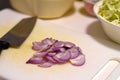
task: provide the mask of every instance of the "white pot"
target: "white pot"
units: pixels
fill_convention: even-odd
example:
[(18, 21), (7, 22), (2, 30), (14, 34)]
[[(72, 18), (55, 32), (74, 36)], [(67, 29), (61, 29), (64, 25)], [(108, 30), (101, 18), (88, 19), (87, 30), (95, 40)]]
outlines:
[(73, 8), (73, 4), (74, 0), (10, 0), (11, 4), (13, 7), (14, 8), (19, 11), (23, 13), (28, 14), (32, 16), (36, 16), (40, 18), (55, 18), (63, 16), (72, 6)]

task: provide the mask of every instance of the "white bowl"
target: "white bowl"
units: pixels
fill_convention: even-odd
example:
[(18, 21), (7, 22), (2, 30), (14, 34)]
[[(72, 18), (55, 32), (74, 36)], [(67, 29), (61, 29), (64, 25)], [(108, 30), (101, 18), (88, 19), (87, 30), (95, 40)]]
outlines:
[(95, 4), (93, 9), (95, 14), (101, 22), (102, 26), (104, 30), (104, 31), (110, 39), (118, 43), (120, 43), (120, 26), (114, 24), (108, 21), (98, 14), (99, 8), (102, 4), (103, 2), (104, 1), (100, 1)]
[(72, 6), (73, 8), (73, 2), (76, 0), (10, 0), (11, 4), (13, 7), (14, 8), (19, 11), (23, 13), (28, 14), (34, 16), (36, 16), (40, 18), (57, 18), (63, 16)]

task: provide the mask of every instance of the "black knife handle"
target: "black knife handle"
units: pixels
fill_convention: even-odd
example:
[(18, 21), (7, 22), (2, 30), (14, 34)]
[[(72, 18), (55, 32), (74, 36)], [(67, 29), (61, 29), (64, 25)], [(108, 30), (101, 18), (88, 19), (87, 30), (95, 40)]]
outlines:
[(0, 53), (1, 55), (1, 51), (5, 49), (8, 49), (10, 45), (8, 42), (4, 41), (1, 41), (0, 39)]

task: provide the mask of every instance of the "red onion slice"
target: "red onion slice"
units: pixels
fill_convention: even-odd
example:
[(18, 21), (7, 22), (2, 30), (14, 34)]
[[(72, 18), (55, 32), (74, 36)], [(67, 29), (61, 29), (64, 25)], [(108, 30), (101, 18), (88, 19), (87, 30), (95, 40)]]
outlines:
[(54, 45), (54, 47), (59, 48), (64, 46), (64, 42), (62, 41), (57, 41)]
[(47, 55), (49, 53), (45, 52), (39, 52), (35, 54), (34, 53), (34, 57), (43, 57)]
[(33, 42), (33, 48), (32, 46), (33, 49), (38, 51), (42, 51), (46, 50), (50, 48), (50, 45), (43, 43), (37, 42)]
[(65, 45), (63, 46), (70, 48), (76, 45), (70, 42), (65, 42)]
[(53, 56), (57, 54), (55, 52), (51, 52), (46, 55), (51, 56)]
[(53, 64), (54, 63), (47, 61), (49, 62), (44, 62), (44, 63), (37, 65), (40, 67), (47, 67), (45, 68), (50, 67), (53, 65)]
[(43, 62), (43, 58), (41, 57), (33, 57), (26, 62), (26, 63), (37, 64), (39, 64)]
[(35, 50), (44, 51), (50, 48), (56, 41), (56, 40), (51, 38), (47, 38), (45, 39), (40, 42), (33, 42), (33, 49)]
[(42, 43), (50, 45), (53, 45), (56, 41), (56, 40), (51, 38), (47, 38), (43, 40), (40, 42)]
[(73, 59), (77, 57), (81, 54), (82, 54), (79, 50), (79, 48), (78, 47), (74, 47), (68, 50), (68, 51), (71, 55), (71, 59)]
[(64, 61), (68, 61), (71, 57), (70, 53), (66, 51), (67, 52), (61, 52), (55, 55), (57, 59), (58, 58), (60, 60)]
[(33, 43), (33, 47), (32, 48), (37, 51), (40, 50), (41, 46), (40, 45), (39, 46), (40, 42), (33, 42), (32, 45)]
[(59, 52), (63, 52), (67, 50), (66, 49), (62, 47), (58, 48), (60, 47), (53, 47), (53, 51), (57, 53)]
[(76, 58), (74, 59), (70, 59), (70, 62), (72, 65), (79, 66), (83, 65), (85, 62), (85, 57), (82, 53), (82, 55), (80, 55)]
[(57, 61), (51, 56), (46, 56), (47, 60), (53, 63), (57, 63)]
[(58, 65), (60, 63), (65, 63), (67, 62), (60, 59), (56, 56), (53, 56), (53, 59), (57, 61)]

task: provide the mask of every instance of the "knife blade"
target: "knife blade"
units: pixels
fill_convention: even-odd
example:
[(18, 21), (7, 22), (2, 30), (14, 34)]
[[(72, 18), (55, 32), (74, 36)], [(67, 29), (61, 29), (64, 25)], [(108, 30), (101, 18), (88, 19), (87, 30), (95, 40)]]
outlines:
[(8, 49), (10, 46), (15, 47), (19, 47), (26, 39), (30, 34), (32, 31), (35, 25), (37, 18), (38, 17), (29, 17), (31, 18), (27, 18), (23, 19), (13, 27), (13, 28), (0, 38), (0, 53), (1, 55), (1, 51), (5, 49)]

